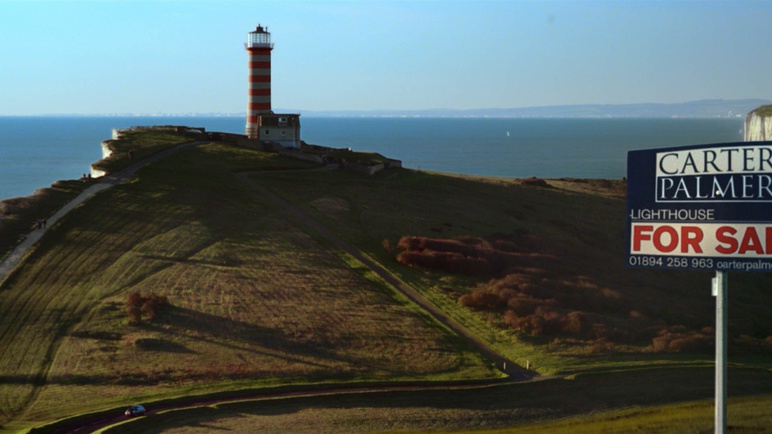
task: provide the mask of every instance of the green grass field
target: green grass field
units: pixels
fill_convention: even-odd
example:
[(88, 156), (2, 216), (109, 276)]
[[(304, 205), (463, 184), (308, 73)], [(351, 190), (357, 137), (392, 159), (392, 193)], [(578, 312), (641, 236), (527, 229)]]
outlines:
[[(524, 365), (528, 362), (542, 374), (571, 373), (618, 367), (712, 363), (711, 351), (688, 355), (654, 350), (651, 337), (615, 344), (562, 336), (528, 337), (504, 327), (500, 315), (459, 307), (459, 296), (490, 284), (491, 278), (433, 272), (398, 264), (393, 246), (404, 235), (438, 238), (508, 236), (516, 241), (525, 235), (537, 239), (540, 251), (556, 256), (549, 264), (529, 265), (529, 271), (537, 267), (569, 283), (573, 291), (587, 291), (574, 297), (587, 300), (594, 298), (597, 311), (616, 323), (635, 324), (631, 319), (633, 310), (646, 319), (644, 324), (696, 332), (712, 326), (715, 316), (713, 299), (710, 295), (710, 273), (628, 269), (624, 264), (625, 204), (623, 199), (624, 185), (621, 181), (549, 180), (550, 188), (534, 187), (520, 180), (491, 179), (407, 171), (395, 171), (368, 178), (349, 173), (328, 172), (258, 175), (253, 177), (303, 209), (316, 220), (334, 229), (422, 293), (449, 314), (495, 346), (502, 353)], [(742, 313), (733, 317), (736, 344), (742, 334), (754, 337), (745, 348), (737, 345), (735, 354), (752, 363), (758, 353), (770, 355), (772, 339), (763, 340), (771, 333), (769, 304), (760, 300), (770, 300), (771, 276), (762, 274), (738, 275), (732, 275), (732, 284), (737, 290), (730, 299), (730, 310)]]
[[(96, 409), (133, 399), (179, 393), (177, 389), (205, 384), (212, 390), (239, 386), (237, 382), (269, 380), (306, 381), (402, 378), (455, 379), (492, 377), (492, 372), (477, 355), (459, 347), (454, 338), (394, 297), (390, 289), (374, 283), (329, 252), (231, 177), (232, 170), (308, 167), (271, 155), (213, 145), (188, 151), (142, 171), (139, 180), (110, 189), (71, 213), (43, 239), (42, 243), (17, 272), (6, 281), (2, 291), (2, 350), (0, 366), (6, 380), (1, 386), (3, 419), (39, 422), (91, 408)], [(173, 306), (154, 321), (130, 327), (123, 306), (129, 292), (165, 294)], [(74, 392), (92, 399), (73, 401), (67, 398)]]
[[(19, 430), (71, 416), (143, 402), (281, 385), (356, 384), (363, 382), (437, 382), (499, 378), (490, 363), (349, 256), (330, 246), (320, 235), (234, 175), (240, 173), (289, 202), (375, 260), (503, 354), (543, 374), (582, 374), (576, 379), (507, 386), (506, 393), (447, 393), (447, 408), (430, 404), (437, 394), (410, 394), (398, 401), (399, 425), (381, 425), (393, 410), (337, 407), (329, 417), (346, 422), (359, 412), (369, 425), (362, 430), (493, 428), (560, 418), (633, 406), (647, 407), (710, 398), (712, 354), (654, 352), (649, 340), (602, 346), (579, 339), (528, 336), (505, 327), (497, 314), (460, 307), (458, 297), (488, 284), (491, 278), (455, 275), (398, 264), (394, 247), (404, 235), (450, 238), (462, 236), (534, 236), (543, 250), (554, 256), (562, 280), (577, 278), (612, 301), (608, 318), (625, 318), (632, 308), (669, 326), (698, 329), (712, 325), (713, 306), (707, 273), (634, 271), (624, 267), (624, 184), (610, 181), (551, 180), (547, 188), (518, 180), (474, 178), (395, 169), (369, 177), (344, 170), (320, 171), (308, 163), (213, 142), (180, 153), (141, 169), (133, 180), (103, 192), (73, 211), (48, 232), (37, 248), (0, 288), (0, 430)], [(730, 392), (737, 396), (772, 394), (771, 358), (763, 340), (770, 331), (770, 277), (752, 273), (731, 278), (730, 309), (733, 371), (740, 373)], [(152, 321), (130, 326), (125, 304), (131, 292), (166, 296), (172, 305)], [(257, 423), (253, 417), (220, 415), (218, 408), (205, 413), (242, 427)], [(168, 137), (142, 136), (142, 149), (157, 149), (175, 143)], [(184, 415), (168, 432), (196, 432), (184, 426), (208, 423)], [(277, 413), (302, 414), (313, 428), (316, 407)], [(526, 410), (512, 413), (491, 405), (497, 399)], [(444, 414), (432, 425), (412, 421), (431, 420), (434, 409)], [(614, 372), (623, 372), (624, 383), (613, 384)], [(620, 398), (622, 392), (636, 396), (632, 403)], [(759, 406), (758, 417), (769, 417), (770, 411)], [(116, 153), (114, 168), (126, 165)]]

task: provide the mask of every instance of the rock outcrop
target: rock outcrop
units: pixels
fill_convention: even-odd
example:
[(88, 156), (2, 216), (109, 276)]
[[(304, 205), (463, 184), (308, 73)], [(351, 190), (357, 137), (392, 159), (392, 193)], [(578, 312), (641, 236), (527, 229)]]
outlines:
[(746, 116), (744, 126), (744, 141), (768, 141), (772, 140), (772, 105), (764, 105), (750, 112)]

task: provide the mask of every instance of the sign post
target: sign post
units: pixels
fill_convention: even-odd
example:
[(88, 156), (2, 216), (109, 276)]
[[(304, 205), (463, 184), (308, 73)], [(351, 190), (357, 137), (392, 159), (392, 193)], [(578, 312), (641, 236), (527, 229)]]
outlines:
[(726, 433), (726, 387), (728, 271), (747, 272), (751, 271), (772, 272), (772, 146), (772, 142), (742, 142), (736, 143), (628, 151), (628, 246), (627, 265), (631, 267), (702, 270), (712, 270), (716, 272), (712, 291), (716, 297), (716, 336), (715, 433)]
[(728, 295), (727, 293), (728, 287), (727, 272), (717, 271), (713, 282), (715, 290), (716, 302), (716, 342), (715, 355), (716, 359), (715, 376), (715, 433), (722, 433), (726, 432), (726, 426), (727, 370), (727, 321), (728, 317), (727, 306)]

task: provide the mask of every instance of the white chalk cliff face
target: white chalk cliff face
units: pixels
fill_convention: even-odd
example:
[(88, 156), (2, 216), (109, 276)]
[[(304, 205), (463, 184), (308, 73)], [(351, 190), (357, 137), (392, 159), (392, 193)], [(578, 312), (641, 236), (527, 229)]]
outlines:
[(748, 113), (745, 119), (744, 132), (744, 141), (772, 141), (772, 106), (762, 106)]

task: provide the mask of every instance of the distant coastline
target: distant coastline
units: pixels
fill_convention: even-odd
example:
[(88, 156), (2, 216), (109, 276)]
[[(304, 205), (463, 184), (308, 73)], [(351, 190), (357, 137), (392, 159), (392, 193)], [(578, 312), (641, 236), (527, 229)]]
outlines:
[(633, 118), (743, 118), (751, 111), (762, 105), (772, 104), (772, 100), (764, 99), (744, 99), (732, 100), (714, 99), (675, 103), (602, 104), (557, 105), (553, 106), (539, 106), (515, 108), (448, 109), (404, 110), (361, 110), (339, 111), (299, 111), (306, 117), (450, 117), (488, 118)]
[[(711, 99), (674, 103), (597, 104), (586, 104), (539, 106), (507, 108), (451, 109), (446, 108), (424, 109), (352, 110), (314, 110), (277, 108), (276, 112), (299, 113), (304, 117), (385, 117), (470, 118), (697, 118), (744, 118), (746, 114), (760, 106), (772, 104), (772, 99), (750, 98), (748, 99)], [(128, 117), (175, 118), (198, 117), (221, 117), (226, 118), (245, 117), (245, 112), (197, 112), (195, 113), (119, 113), (97, 114), (49, 114), (18, 116), (14, 115), (0, 115), (7, 117), (15, 116), (20, 117)]]

